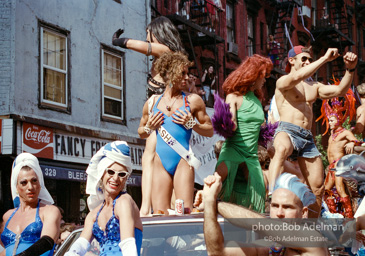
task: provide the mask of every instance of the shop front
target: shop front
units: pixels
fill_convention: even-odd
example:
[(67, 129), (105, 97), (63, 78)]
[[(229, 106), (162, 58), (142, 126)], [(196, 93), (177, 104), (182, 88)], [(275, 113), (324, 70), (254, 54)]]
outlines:
[[(92, 156), (103, 146), (108, 143), (118, 139), (119, 138), (112, 139), (93, 136), (87, 136), (45, 126), (11, 119), (0, 119), (0, 158), (1, 164), (0, 171), (0, 200), (1, 204), (0, 209), (2, 213), (12, 207), (10, 187), (10, 179), (12, 162), (17, 155), (22, 152), (28, 152), (33, 154), (38, 157), (45, 181), (46, 186), (55, 201), (55, 205), (63, 209), (63, 217), (66, 222), (82, 223), (88, 211), (86, 202), (87, 198), (85, 190), (87, 176), (86, 171), (87, 166)], [(133, 167), (133, 172), (127, 181), (128, 187), (128, 191), (138, 204), (140, 204), (141, 198), (141, 160), (144, 148), (144, 141), (133, 137), (128, 143), (131, 149), (131, 155)]]

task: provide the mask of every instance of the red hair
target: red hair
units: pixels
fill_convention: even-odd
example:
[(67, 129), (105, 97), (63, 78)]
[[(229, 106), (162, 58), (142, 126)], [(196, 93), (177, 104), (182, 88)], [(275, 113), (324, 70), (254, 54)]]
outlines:
[[(272, 61), (268, 58), (257, 54), (254, 54), (253, 56), (246, 58), (244, 62), (241, 63), (239, 67), (228, 76), (223, 85), (223, 89), (226, 94), (237, 92), (244, 95), (249, 91), (251, 85), (253, 85), (257, 79), (265, 77), (270, 74), (273, 67)], [(259, 99), (263, 99), (263, 93), (261, 89), (255, 90), (255, 94)]]

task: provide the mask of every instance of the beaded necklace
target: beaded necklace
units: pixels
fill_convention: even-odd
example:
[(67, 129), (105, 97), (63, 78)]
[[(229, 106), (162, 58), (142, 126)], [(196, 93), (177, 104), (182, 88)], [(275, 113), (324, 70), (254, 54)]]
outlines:
[(338, 129), (336, 129), (336, 130), (332, 132), (332, 141), (334, 141), (338, 135), (344, 131), (346, 129), (342, 127)]
[(273, 252), (278, 253), (280, 253), (279, 256), (283, 256), (285, 251), (285, 247), (279, 247), (281, 248), (275, 247), (270, 247), (269, 250), (269, 255), (273, 255)]

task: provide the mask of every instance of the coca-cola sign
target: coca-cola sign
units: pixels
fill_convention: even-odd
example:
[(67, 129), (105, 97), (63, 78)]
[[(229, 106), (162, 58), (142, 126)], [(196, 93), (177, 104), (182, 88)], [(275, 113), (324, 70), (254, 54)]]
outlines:
[(33, 154), (38, 157), (44, 158), (48, 158), (53, 159), (53, 130), (48, 128), (32, 124), (27, 123), (23, 123), (23, 141), (22, 148), (23, 152), (28, 152)]

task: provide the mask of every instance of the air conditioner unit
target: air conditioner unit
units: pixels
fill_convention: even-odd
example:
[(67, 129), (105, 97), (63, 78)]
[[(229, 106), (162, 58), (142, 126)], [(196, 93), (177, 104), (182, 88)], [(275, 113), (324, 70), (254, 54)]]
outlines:
[(228, 53), (232, 53), (233, 54), (238, 55), (238, 45), (232, 42), (228, 42)]
[(307, 16), (309, 18), (311, 18), (311, 9), (307, 6), (302, 6), (301, 9), (301, 14), (299, 11), (299, 7), (298, 10), (298, 15)]

